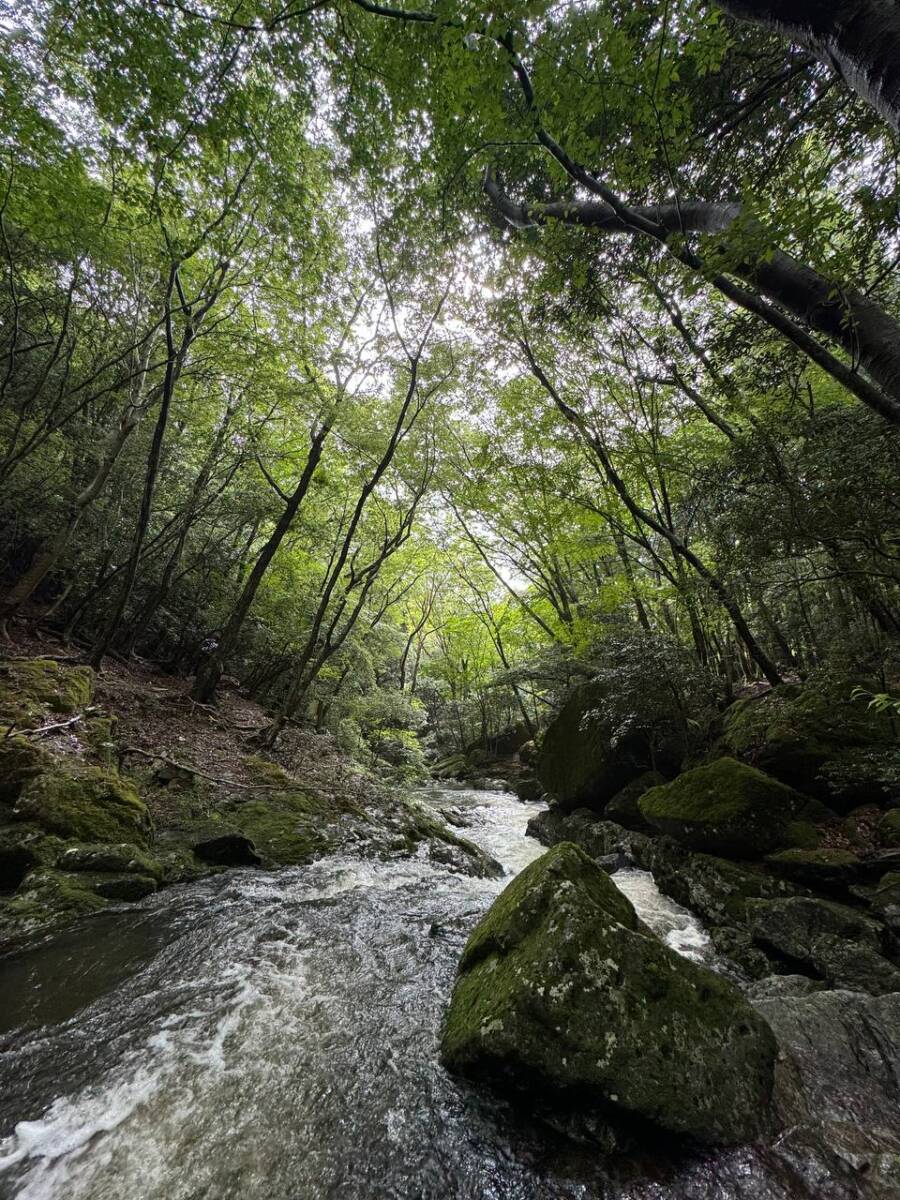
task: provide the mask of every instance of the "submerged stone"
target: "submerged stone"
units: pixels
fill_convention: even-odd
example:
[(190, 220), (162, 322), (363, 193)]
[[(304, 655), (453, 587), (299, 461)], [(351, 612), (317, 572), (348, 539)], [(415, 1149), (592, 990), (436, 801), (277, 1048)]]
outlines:
[(638, 1128), (652, 1126), (708, 1144), (732, 1144), (754, 1137), (766, 1125), (776, 1047), (770, 1030), (729, 982), (669, 950), (641, 925), (631, 905), (602, 870), (574, 845), (562, 843), (524, 870), (501, 895), (476, 928), (464, 950), (442, 1037), (442, 1059), (451, 1070), (495, 1085), (538, 1094), (563, 1111), (571, 1107)]

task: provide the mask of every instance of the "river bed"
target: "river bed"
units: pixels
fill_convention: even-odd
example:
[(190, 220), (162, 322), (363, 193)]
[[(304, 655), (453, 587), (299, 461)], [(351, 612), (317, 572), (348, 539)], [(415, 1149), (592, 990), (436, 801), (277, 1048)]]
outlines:
[[(372, 861), (337, 858), (282, 872), (238, 871), (175, 889), (88, 921), (35, 953), (0, 964), (0, 990), (13, 999), (0, 1053), (0, 1195), (18, 1200), (301, 1200), (399, 1198), (673, 1197), (687, 1195), (647, 1176), (648, 1166), (611, 1169), (593, 1150), (571, 1146), (500, 1101), (446, 1075), (437, 1061), (439, 1029), (465, 937), (510, 877), (545, 850), (525, 834), (526, 823), (540, 808), (503, 793), (453, 789), (426, 793), (436, 806), (452, 806), (465, 834), (505, 865), (507, 879), (480, 881), (420, 860)], [(624, 871), (614, 877), (653, 929), (674, 948), (698, 960), (709, 957), (708, 939), (692, 916), (660, 895), (647, 872)], [(708, 1172), (700, 1160), (686, 1168), (698, 1185)]]

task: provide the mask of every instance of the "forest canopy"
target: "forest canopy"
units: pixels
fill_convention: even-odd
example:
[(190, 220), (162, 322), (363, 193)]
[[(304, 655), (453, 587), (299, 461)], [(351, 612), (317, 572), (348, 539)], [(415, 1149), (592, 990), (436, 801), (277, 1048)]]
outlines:
[(274, 713), (266, 741), (297, 720), (334, 733), (347, 748), (420, 770), (419, 734), (440, 754), (501, 740), (514, 727), (533, 736), (574, 679), (612, 673), (616, 727), (626, 731), (675, 703), (688, 738), (694, 715), (744, 684), (838, 671), (884, 682), (892, 673), (900, 624), (900, 320), (897, 128), (900, 108), (900, 30), (863, 3), (851, 36), (837, 4), (809, 5), (684, 1), (394, 5), (357, 0), (278, 4), (31, 2), (0, 15), (0, 564), (5, 637), (32, 625), (61, 632), (98, 669), (109, 655), (142, 656), (193, 679), (193, 698), (207, 704), (230, 676)]

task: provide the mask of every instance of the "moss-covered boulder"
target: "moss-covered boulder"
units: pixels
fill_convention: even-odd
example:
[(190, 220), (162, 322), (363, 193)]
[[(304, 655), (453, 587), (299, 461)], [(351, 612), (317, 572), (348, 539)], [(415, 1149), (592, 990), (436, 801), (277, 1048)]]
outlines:
[(770, 1030), (729, 982), (669, 950), (641, 926), (631, 905), (602, 870), (574, 845), (563, 843), (529, 866), (508, 886), (476, 928), (465, 947), (442, 1038), (442, 1059), (451, 1070), (566, 1107), (596, 1111), (601, 1118), (645, 1128), (647, 1124), (709, 1144), (735, 1143), (754, 1137), (765, 1123), (772, 1086), (775, 1045)]
[(70, 872), (141, 874), (158, 881), (164, 876), (161, 864), (134, 843), (119, 843), (115, 844), (95, 843), (70, 845), (62, 849), (56, 860), (56, 865), (62, 870)]
[(766, 859), (767, 866), (777, 874), (813, 888), (843, 890), (859, 878), (863, 866), (858, 855), (849, 850), (830, 848), (804, 849), (793, 848), (770, 854)]
[(616, 740), (614, 730), (600, 715), (605, 690), (599, 683), (591, 682), (576, 688), (546, 731), (535, 764), (535, 772), (547, 793), (554, 797), (560, 807), (568, 811), (585, 806), (599, 811), (623, 787), (650, 767), (649, 752), (643, 737), (631, 736)]
[(900, 760), (896, 756), (900, 747), (894, 720), (889, 712), (877, 712), (851, 697), (858, 682), (853, 679), (802, 684), (784, 684), (760, 696), (735, 702), (723, 716), (723, 744), (729, 753), (756, 766), (793, 787), (847, 807), (866, 800), (869, 794), (900, 786)]
[(743, 926), (747, 920), (747, 901), (754, 899), (787, 898), (801, 893), (803, 889), (785, 879), (775, 877), (758, 867), (735, 863), (719, 857), (702, 853), (690, 853), (672, 839), (660, 838), (649, 842), (640, 864), (652, 872), (657, 886), (667, 895), (712, 925)]
[(35, 728), (48, 713), (69, 714), (81, 711), (90, 705), (94, 692), (94, 674), (88, 667), (63, 665), (52, 659), (38, 658), (19, 658), (0, 663), (0, 724), (17, 728)]
[(900, 990), (900, 970), (883, 955), (885, 929), (880, 923), (849, 907), (814, 897), (795, 897), (786, 899), (747, 901), (749, 923), (755, 942), (789, 969), (826, 981), (831, 986), (882, 994)]
[(639, 800), (640, 811), (650, 825), (691, 849), (735, 858), (753, 858), (795, 843), (798, 831), (790, 828), (804, 812), (805, 800), (798, 793), (759, 771), (731, 758), (721, 758), (712, 763), (686, 772), (670, 783), (649, 790)]
[(613, 796), (606, 806), (604, 816), (608, 819), (626, 828), (640, 832), (648, 831), (651, 827), (638, 806), (641, 797), (652, 788), (663, 785), (666, 781), (658, 772), (645, 772), (633, 780)]
[(81, 766), (68, 770), (58, 763), (52, 770), (41, 773), (26, 783), (12, 811), (14, 818), (36, 824), (46, 832), (82, 842), (144, 842), (150, 832), (151, 824), (148, 811), (133, 785), (112, 769)]
[(48, 768), (51, 761), (49, 755), (39, 746), (24, 736), (16, 735), (4, 737), (0, 733), (0, 803), (12, 803), (17, 799), (26, 783)]

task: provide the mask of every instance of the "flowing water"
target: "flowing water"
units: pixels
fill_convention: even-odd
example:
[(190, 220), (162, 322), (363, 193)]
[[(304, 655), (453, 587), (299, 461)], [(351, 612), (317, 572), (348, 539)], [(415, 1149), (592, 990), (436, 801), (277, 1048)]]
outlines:
[[(0, 965), (0, 995), (8, 999), (0, 1042), (0, 1196), (29, 1200), (292, 1200), (402, 1198), (406, 1200), (542, 1200), (546, 1197), (740, 1195), (701, 1187), (709, 1172), (701, 1161), (691, 1164), (676, 1191), (640, 1173), (613, 1177), (596, 1154), (530, 1125), (525, 1115), (445, 1074), (437, 1059), (439, 1028), (465, 937), (506, 881), (470, 879), (423, 860), (380, 862), (338, 858), (281, 872), (235, 871), (91, 919), (45, 947)], [(502, 793), (455, 790), (428, 794), (438, 804), (451, 804), (469, 825), (463, 831), (514, 874), (544, 851), (524, 834), (527, 821), (539, 808)], [(691, 916), (661, 896), (645, 872), (624, 870), (614, 877), (650, 926), (677, 951), (701, 960), (709, 954), (707, 938)]]

